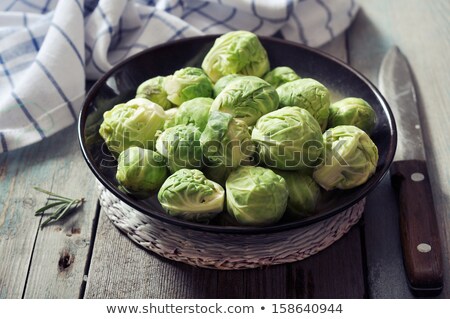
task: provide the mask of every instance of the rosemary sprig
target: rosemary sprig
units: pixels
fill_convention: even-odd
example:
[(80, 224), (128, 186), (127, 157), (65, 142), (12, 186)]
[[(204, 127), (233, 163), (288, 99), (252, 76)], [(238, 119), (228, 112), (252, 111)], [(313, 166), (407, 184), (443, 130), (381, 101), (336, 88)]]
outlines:
[[(45, 194), (49, 195), (47, 204), (35, 212), (35, 216), (42, 216), (45, 214), (50, 214), (48, 218), (42, 222), (41, 227), (42, 228), (49, 224), (57, 221), (63, 218), (73, 212), (78, 208), (82, 206), (85, 201), (84, 198), (77, 199), (73, 199), (56, 194), (38, 187), (34, 187), (34, 189)], [(46, 213), (46, 211), (51, 208), (57, 208), (50, 213)]]

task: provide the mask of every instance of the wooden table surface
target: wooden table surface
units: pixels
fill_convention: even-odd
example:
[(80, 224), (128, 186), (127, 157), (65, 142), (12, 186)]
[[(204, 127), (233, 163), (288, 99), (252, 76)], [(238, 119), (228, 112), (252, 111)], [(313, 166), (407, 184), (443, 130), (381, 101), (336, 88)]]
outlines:
[[(369, 197), (363, 219), (344, 237), (329, 248), (301, 262), (246, 271), (218, 271), (201, 269), (163, 259), (138, 247), (115, 228), (98, 205), (96, 183), (81, 155), (76, 135), (76, 127), (72, 126), (45, 141), (23, 149), (0, 155), (0, 298), (367, 298), (411, 298), (405, 278), (400, 247), (396, 203), (387, 177)], [(373, 83), (377, 84), (377, 73), (382, 57), (393, 44), (398, 45), (411, 63), (416, 81), (430, 174), (440, 229), (444, 259), (444, 289), (440, 297), (450, 298), (450, 167), (448, 163), (450, 156), (450, 89), (450, 64), (448, 59), (450, 50), (450, 2), (443, 0), (426, 1), (416, 0), (360, 0), (361, 9), (350, 29), (322, 49), (345, 61), (368, 77)], [(32, 190), (32, 184), (69, 196), (84, 197), (88, 200), (79, 212), (62, 223), (40, 229), (41, 219), (33, 216), (33, 211), (45, 204), (45, 196)]]

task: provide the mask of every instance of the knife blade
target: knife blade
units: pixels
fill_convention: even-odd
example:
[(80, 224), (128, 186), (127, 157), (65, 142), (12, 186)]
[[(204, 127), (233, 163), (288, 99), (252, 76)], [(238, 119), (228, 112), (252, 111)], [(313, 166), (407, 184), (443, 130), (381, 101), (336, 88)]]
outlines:
[(379, 73), (379, 88), (391, 107), (397, 125), (398, 141), (396, 153), (390, 171), (392, 184), (398, 196), (400, 233), (404, 264), (409, 286), (413, 294), (419, 296), (428, 296), (437, 295), (442, 291), (443, 285), (442, 256), (438, 226), (426, 162), (426, 157), (414, 84), (409, 64), (405, 57), (396, 46), (387, 52), (382, 61)]

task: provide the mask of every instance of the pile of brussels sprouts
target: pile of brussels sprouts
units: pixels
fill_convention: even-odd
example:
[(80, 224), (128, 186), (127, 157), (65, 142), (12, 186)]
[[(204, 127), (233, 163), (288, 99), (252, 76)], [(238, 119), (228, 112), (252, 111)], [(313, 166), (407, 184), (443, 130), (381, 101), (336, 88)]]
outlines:
[(220, 214), (232, 224), (258, 226), (273, 225), (284, 216), (296, 219), (304, 218), (314, 214), (322, 192), (337, 189), (351, 189), (364, 183), (375, 173), (379, 151), (369, 136), (376, 123), (375, 113), (369, 104), (360, 98), (348, 97), (331, 104), (329, 91), (322, 83), (310, 78), (303, 78), (288, 66), (280, 66), (271, 70), (267, 53), (255, 34), (245, 31), (234, 31), (219, 37), (205, 57), (200, 68), (190, 67), (183, 68), (168, 76), (158, 76), (147, 80), (138, 87), (135, 98), (104, 113), (104, 119), (99, 131), (109, 150), (118, 160), (116, 178), (122, 190), (131, 196), (146, 198), (156, 193), (160, 204), (169, 215), (186, 220), (207, 223)]

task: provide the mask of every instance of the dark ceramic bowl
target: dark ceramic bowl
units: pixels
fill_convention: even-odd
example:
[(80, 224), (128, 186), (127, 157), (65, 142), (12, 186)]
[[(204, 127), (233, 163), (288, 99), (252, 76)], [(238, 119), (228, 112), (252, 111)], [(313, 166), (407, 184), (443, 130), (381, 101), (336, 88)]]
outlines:
[(226, 226), (216, 221), (206, 225), (180, 220), (165, 214), (157, 200), (156, 195), (146, 200), (137, 200), (120, 191), (115, 177), (116, 163), (111, 158), (98, 133), (99, 127), (103, 119), (103, 113), (115, 105), (126, 101), (134, 97), (137, 86), (146, 79), (159, 75), (168, 75), (181, 68), (189, 66), (200, 66), (204, 57), (213, 44), (216, 36), (203, 36), (176, 41), (143, 51), (124, 61), (112, 69), (96, 82), (89, 92), (85, 101), (79, 117), (79, 139), (84, 157), (88, 165), (98, 180), (111, 192), (128, 205), (145, 214), (168, 223), (199, 230), (228, 233), (254, 233), (271, 232), (303, 227), (340, 213), (366, 196), (375, 188), (387, 171), (392, 161), (396, 147), (396, 130), (393, 116), (386, 102), (374, 85), (358, 72), (342, 62), (322, 52), (297, 44), (274, 38), (259, 37), (268, 54), (272, 68), (278, 66), (290, 66), (303, 77), (311, 77), (323, 83), (331, 92), (332, 102), (347, 96), (363, 97), (374, 109), (378, 118), (376, 127), (371, 136), (379, 151), (379, 162), (375, 173), (364, 185), (350, 190), (326, 192), (325, 198), (319, 207), (316, 215), (302, 220), (292, 221), (284, 219), (274, 225), (265, 227)]

